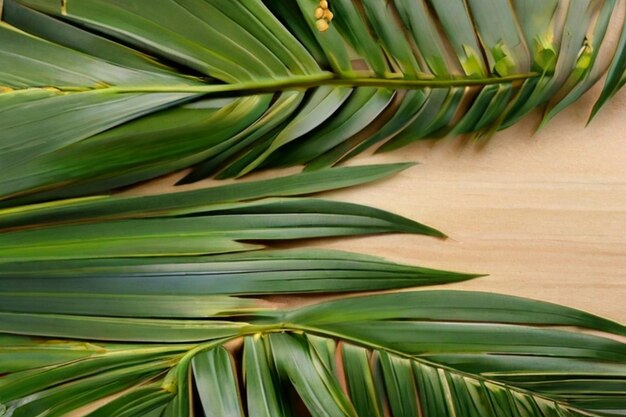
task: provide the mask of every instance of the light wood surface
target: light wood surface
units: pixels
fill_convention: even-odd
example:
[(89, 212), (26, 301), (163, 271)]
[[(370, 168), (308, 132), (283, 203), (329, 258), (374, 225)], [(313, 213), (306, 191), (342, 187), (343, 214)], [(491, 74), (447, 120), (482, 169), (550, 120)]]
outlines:
[(334, 197), (384, 208), (440, 228), (451, 237), (444, 241), (415, 236), (388, 236), (324, 242), (324, 246), (381, 255), (395, 260), (428, 266), (491, 274), (487, 277), (451, 287), (496, 292), (546, 300), (588, 310), (626, 323), (626, 91), (622, 91), (586, 129), (584, 125), (595, 95), (591, 93), (555, 119), (540, 132), (534, 134), (539, 115), (533, 115), (514, 127), (499, 133), (481, 149), (465, 139), (445, 139), (439, 142), (422, 142), (392, 154), (376, 155), (366, 162), (387, 162), (401, 160), (419, 160), (421, 164), (387, 181), (356, 189), (332, 193)]

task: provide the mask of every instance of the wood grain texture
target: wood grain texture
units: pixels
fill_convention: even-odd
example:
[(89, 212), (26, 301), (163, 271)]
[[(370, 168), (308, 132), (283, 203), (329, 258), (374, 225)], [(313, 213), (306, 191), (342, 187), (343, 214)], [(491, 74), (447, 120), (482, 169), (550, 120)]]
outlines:
[(335, 193), (334, 197), (384, 208), (440, 228), (451, 237), (445, 241), (409, 236), (391, 236), (324, 242), (324, 246), (367, 252), (400, 261), (474, 272), (489, 273), (489, 277), (453, 286), (459, 288), (497, 292), (545, 300), (585, 309), (626, 323), (626, 161), (626, 92), (621, 92), (586, 129), (584, 125), (594, 94), (589, 95), (559, 116), (540, 132), (533, 134), (538, 121), (538, 115), (530, 116), (520, 124), (497, 134), (482, 149), (463, 139), (445, 139), (436, 143), (422, 142), (392, 154), (376, 155), (366, 162), (387, 162), (411, 159), (419, 160), (422, 164), (383, 183)]

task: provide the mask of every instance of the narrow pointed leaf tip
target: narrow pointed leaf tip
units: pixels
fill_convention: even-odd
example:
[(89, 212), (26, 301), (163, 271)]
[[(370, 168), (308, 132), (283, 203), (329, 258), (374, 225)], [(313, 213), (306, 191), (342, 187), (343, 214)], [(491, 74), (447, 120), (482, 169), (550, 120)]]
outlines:
[(398, 163), (394, 164), (369, 165), (328, 169), (315, 172), (306, 172), (264, 180), (248, 181), (188, 191), (174, 192), (143, 196), (99, 196), (55, 201), (0, 209), (0, 229), (14, 228), (39, 224), (46, 224), (70, 222), (82, 222), (90, 220), (159, 217), (175, 216), (214, 209), (224, 208), (228, 204), (272, 197), (285, 197), (306, 195), (361, 185), (390, 177), (415, 165), (411, 163)]
[(393, 263), (380, 258), (347, 252), (307, 249), (303, 250), (272, 250), (200, 257), (99, 259), (6, 263), (0, 264), (0, 298), (6, 301), (0, 304), (0, 311), (121, 316), (164, 317), (202, 317), (216, 315), (223, 316), (269, 307), (251, 300), (229, 297), (224, 295), (238, 295), (255, 296), (269, 294), (330, 293), (383, 290), (452, 283), (477, 278), (473, 275)]

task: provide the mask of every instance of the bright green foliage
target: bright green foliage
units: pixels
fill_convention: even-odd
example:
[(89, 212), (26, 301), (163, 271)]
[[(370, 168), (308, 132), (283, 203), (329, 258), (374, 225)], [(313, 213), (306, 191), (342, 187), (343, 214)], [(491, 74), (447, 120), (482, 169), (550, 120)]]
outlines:
[[(237, 177), (261, 168), (305, 164), (312, 170), (330, 166), (377, 144), (382, 151), (394, 149), (418, 139), (466, 133), (482, 136), (513, 124), (533, 109), (544, 108), (547, 121), (593, 86), (607, 69), (596, 59), (610, 23), (620, 24), (615, 0), (540, 1), (478, 0), (331, 0), (329, 5), (335, 17), (325, 33), (315, 28), (316, 0), (109, 0), (4, 0), (0, 30), (0, 167), (0, 199), (3, 205), (87, 195), (131, 184), (190, 166), (196, 167), (182, 182), (194, 181), (208, 176)], [(626, 66), (626, 30), (612, 56), (605, 87), (594, 112), (623, 85)]]
[[(96, 409), (90, 416), (191, 416), (191, 409), (204, 416), (297, 416), (297, 397), (314, 416), (379, 416), (383, 415), (436, 417), (452, 415), (483, 416), (600, 416), (621, 415), (626, 407), (626, 344), (612, 339), (562, 329), (569, 325), (622, 336), (626, 335), (626, 327), (577, 310), (546, 303), (495, 294), (441, 290), (365, 296), (322, 303), (293, 310), (251, 311), (244, 317), (195, 319), (156, 319), (103, 317), (96, 319), (87, 314), (57, 316), (49, 313), (29, 314), (1, 314), (4, 326), (16, 323), (33, 333), (55, 338), (43, 339), (1, 335), (0, 370), (9, 374), (0, 379), (0, 400), (10, 416), (57, 416), (115, 393), (119, 398)], [(244, 337), (243, 351), (234, 355), (221, 347), (227, 341)], [(61, 340), (69, 337), (90, 339), (83, 343)], [(161, 307), (153, 305), (153, 317), (161, 316)], [(23, 361), (26, 355), (37, 356), (39, 361)]]

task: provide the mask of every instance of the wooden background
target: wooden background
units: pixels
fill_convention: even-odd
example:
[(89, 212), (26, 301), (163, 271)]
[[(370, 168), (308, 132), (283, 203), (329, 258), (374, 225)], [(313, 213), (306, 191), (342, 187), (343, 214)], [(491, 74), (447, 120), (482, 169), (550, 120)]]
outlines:
[(626, 323), (626, 91), (622, 91), (586, 129), (585, 121), (596, 94), (589, 94), (534, 135), (539, 115), (530, 116), (520, 124), (499, 133), (481, 150), (464, 139), (448, 139), (435, 143), (422, 142), (394, 154), (380, 155), (368, 160), (382, 162), (417, 159), (421, 164), (387, 181), (361, 188), (333, 193), (334, 197), (384, 208), (440, 228), (451, 237), (445, 241), (413, 236), (388, 236), (331, 242), (323, 246), (367, 252), (400, 261), (429, 266), (490, 274), (491, 276), (453, 286), (458, 288), (497, 292), (546, 300), (584, 309)]

